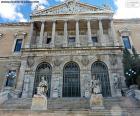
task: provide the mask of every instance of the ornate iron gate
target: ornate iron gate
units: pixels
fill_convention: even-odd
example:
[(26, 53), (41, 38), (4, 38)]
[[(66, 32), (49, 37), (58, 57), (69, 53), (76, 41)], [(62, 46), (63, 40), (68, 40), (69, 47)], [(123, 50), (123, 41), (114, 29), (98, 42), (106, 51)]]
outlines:
[(98, 61), (94, 63), (93, 63), (91, 68), (91, 72), (92, 76), (91, 74), (92, 78), (94, 74), (95, 76), (95, 78), (100, 80), (101, 84), (101, 90), (103, 97), (110, 97), (111, 96), (110, 83), (109, 78), (108, 69), (105, 63)]
[(35, 79), (34, 83), (34, 87), (33, 94), (36, 94), (37, 92), (37, 88), (39, 84), (41, 81), (41, 77), (44, 77), (45, 81), (46, 79), (48, 83), (48, 92), (46, 94), (47, 97), (50, 97), (51, 84), (51, 80), (52, 70), (51, 65), (45, 62), (44, 62), (40, 64), (39, 64), (36, 70)]
[(66, 64), (63, 70), (63, 97), (79, 97), (81, 96), (80, 89), (80, 71), (79, 67), (76, 63), (72, 62), (70, 62)]

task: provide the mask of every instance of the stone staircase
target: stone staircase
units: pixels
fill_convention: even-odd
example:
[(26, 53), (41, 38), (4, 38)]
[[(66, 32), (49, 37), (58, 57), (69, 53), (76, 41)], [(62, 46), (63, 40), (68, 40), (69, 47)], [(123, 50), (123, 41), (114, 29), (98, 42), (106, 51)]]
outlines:
[[(89, 100), (84, 98), (59, 98), (55, 99), (48, 99), (48, 109), (53, 110), (59, 109), (68, 110), (86, 109), (89, 109)], [(31, 108), (32, 100), (31, 98), (20, 98), (16, 99), (11, 99), (7, 101), (3, 104), (0, 107), (0, 109), (29, 109)]]
[[(94, 113), (96, 112), (96, 114), (99, 113), (104, 114), (108, 114), (105, 116), (109, 116), (112, 111), (114, 113), (123, 112), (125, 115), (122, 116), (131, 116), (131, 115), (136, 116), (140, 116), (140, 101), (135, 100), (131, 98), (125, 97), (117, 97), (115, 98), (104, 98), (104, 103), (105, 109), (101, 111), (101, 110), (99, 111), (94, 111)], [(50, 98), (52, 99), (48, 99), (48, 110), (45, 112), (54, 111), (67, 111), (71, 112), (76, 111), (83, 112), (81, 111), (88, 113), (89, 115), (90, 108), (89, 103), (89, 99), (81, 98), (58, 98), (54, 99)], [(30, 111), (31, 106), (32, 102), (32, 99), (30, 98), (19, 98), (17, 99), (11, 99), (7, 101), (1, 105), (0, 106), (1, 111), (6, 110), (25, 110)], [(91, 112), (91, 115), (93, 115), (93, 112)], [(130, 115), (128, 115), (129, 113)]]
[(32, 103), (32, 99), (30, 98), (18, 98), (14, 99), (10, 99), (1, 105), (0, 104), (0, 109), (11, 109), (9, 110), (16, 109), (30, 109)]
[(89, 100), (84, 98), (59, 98), (55, 99), (49, 99), (48, 102), (48, 109), (67, 109), (71, 110), (84, 109), (89, 109), (90, 108), (89, 104)]

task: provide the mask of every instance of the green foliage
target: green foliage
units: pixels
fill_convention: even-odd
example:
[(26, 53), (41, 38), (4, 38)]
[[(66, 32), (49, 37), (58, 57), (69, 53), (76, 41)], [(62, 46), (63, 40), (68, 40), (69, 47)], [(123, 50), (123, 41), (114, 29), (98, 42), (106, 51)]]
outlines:
[[(140, 77), (140, 58), (136, 51), (134, 47), (132, 47), (132, 54), (128, 51), (130, 50), (124, 49), (123, 52), (123, 60), (124, 74), (126, 78), (126, 84), (128, 87), (133, 84), (136, 84), (140, 85), (140, 79), (138, 79), (138, 77), (140, 78), (139, 75)], [(136, 74), (133, 73), (136, 72)], [(132, 72), (133, 71), (135, 72)]]

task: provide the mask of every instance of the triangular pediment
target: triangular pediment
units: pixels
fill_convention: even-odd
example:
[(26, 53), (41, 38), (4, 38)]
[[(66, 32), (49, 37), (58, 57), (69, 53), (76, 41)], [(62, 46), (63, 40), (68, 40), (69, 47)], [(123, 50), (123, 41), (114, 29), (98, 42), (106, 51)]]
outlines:
[(32, 13), (32, 16), (36, 16), (41, 15), (39, 16), (44, 15), (55, 15), (59, 14), (57, 15), (62, 14), (74, 14), (89, 13), (101, 13), (105, 12), (108, 13), (112, 13), (112, 11), (110, 9), (106, 8), (99, 8), (95, 6), (90, 5), (83, 3), (72, 0), (69, 0), (69, 2), (65, 2), (59, 5), (51, 7), (47, 9), (41, 10), (37, 10)]

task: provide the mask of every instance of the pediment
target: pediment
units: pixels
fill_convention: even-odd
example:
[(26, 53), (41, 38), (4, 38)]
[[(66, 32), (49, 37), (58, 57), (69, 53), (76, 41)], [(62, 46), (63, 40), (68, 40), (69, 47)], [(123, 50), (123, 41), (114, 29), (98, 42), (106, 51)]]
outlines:
[(52, 15), (67, 14), (74, 14), (89, 13), (104, 13), (102, 12), (111, 13), (113, 12), (109, 9), (107, 8), (99, 8), (95, 6), (88, 5), (84, 3), (79, 2), (71, 0), (72, 1), (62, 3), (62, 4), (52, 7), (51, 7), (47, 9), (41, 10), (37, 10), (32, 13), (32, 16), (36, 16), (47, 15)]

